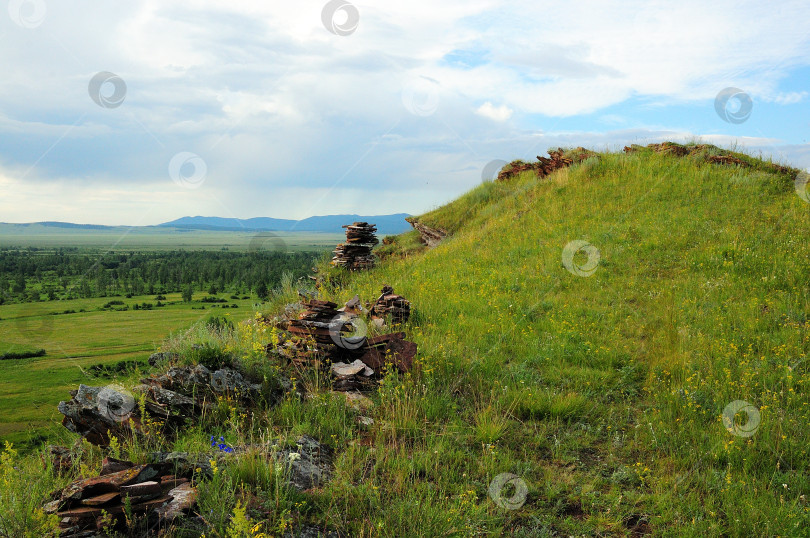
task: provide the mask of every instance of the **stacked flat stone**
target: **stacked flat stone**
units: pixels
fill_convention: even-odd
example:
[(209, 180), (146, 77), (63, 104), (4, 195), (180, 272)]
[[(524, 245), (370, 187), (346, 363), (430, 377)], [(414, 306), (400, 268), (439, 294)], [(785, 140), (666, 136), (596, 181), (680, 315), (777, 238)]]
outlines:
[(390, 315), (392, 323), (404, 323), (409, 319), (410, 311), (410, 303), (402, 296), (395, 294), (392, 286), (385, 286), (382, 290), (381, 294), (371, 309), (371, 315), (372, 319), (378, 318), (384, 320)]
[(380, 242), (376, 236), (376, 225), (365, 222), (357, 222), (342, 227), (346, 229), (346, 242), (337, 245), (332, 261), (333, 265), (342, 266), (351, 271), (371, 269), (376, 263), (376, 258), (372, 253), (373, 247)]
[(323, 344), (330, 344), (334, 343), (330, 333), (330, 324), (335, 318), (341, 314), (337, 309), (338, 304), (331, 302), (312, 299), (304, 303), (304, 311), (300, 314), (298, 319), (290, 320), (286, 326), (286, 330), (296, 336), (301, 337), (313, 337), (316, 342)]

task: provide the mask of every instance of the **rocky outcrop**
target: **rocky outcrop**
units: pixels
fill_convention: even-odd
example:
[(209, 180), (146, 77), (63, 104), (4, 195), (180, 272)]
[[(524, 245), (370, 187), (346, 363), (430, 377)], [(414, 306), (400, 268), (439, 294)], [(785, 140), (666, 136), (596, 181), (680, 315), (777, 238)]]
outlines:
[(224, 368), (212, 372), (200, 364), (194, 367), (173, 367), (164, 374), (141, 379), (141, 383), (130, 391), (119, 386), (93, 387), (81, 384), (78, 390), (70, 392), (72, 399), (58, 403), (58, 411), (64, 415), (63, 424), (67, 429), (82, 436), (95, 445), (108, 446), (111, 435), (120, 438), (130, 438), (143, 432), (142, 418), (139, 408), (143, 397), (143, 409), (151, 418), (161, 423), (164, 434), (170, 435), (189, 420), (199, 416), (219, 396), (225, 395), (247, 404), (256, 400), (261, 394), (261, 385), (250, 383), (236, 370)]
[(429, 248), (435, 248), (441, 241), (447, 237), (448, 232), (440, 228), (432, 228), (420, 222), (414, 217), (409, 217), (405, 219), (419, 232), (421, 241), (424, 244)]
[(572, 150), (565, 150), (561, 148), (548, 151), (549, 157), (545, 157), (537, 156), (537, 162), (532, 163), (528, 163), (521, 161), (514, 161), (504, 166), (499, 173), (495, 181), (507, 181), (512, 177), (526, 171), (533, 171), (540, 178), (546, 177), (557, 170), (571, 166), (597, 154), (582, 147), (579, 147)]
[[(689, 157), (712, 164), (737, 166), (743, 168), (748, 168), (753, 165), (739, 156), (746, 156), (708, 144), (683, 145), (673, 142), (667, 141), (660, 143), (653, 143), (643, 146), (634, 144), (624, 147), (624, 152), (629, 154), (634, 153), (651, 152), (679, 157)], [(791, 168), (773, 163), (758, 162), (757, 165), (775, 173), (787, 175), (794, 177), (798, 171)]]

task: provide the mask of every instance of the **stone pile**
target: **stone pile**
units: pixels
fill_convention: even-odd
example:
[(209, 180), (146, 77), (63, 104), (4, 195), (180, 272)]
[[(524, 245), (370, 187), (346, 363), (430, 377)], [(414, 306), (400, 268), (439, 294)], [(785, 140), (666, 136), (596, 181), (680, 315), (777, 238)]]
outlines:
[(376, 264), (376, 258), (372, 253), (373, 247), (380, 242), (376, 236), (376, 225), (365, 222), (355, 222), (351, 225), (343, 225), (346, 230), (346, 242), (338, 244), (334, 252), (334, 256), (332, 260), (332, 265), (341, 266), (351, 271), (371, 269)]
[(534, 163), (526, 163), (519, 161), (515, 161), (504, 166), (499, 173), (496, 181), (504, 181), (522, 172), (529, 170), (534, 171), (539, 178), (546, 177), (556, 170), (567, 167), (580, 162), (596, 154), (595, 152), (581, 147), (571, 150), (565, 150), (561, 148), (554, 150), (548, 150), (549, 158), (537, 156), (538, 161)]
[(218, 396), (226, 395), (243, 403), (254, 401), (261, 394), (261, 385), (249, 383), (236, 369), (224, 368), (212, 372), (202, 365), (192, 367), (172, 367), (164, 374), (141, 379), (141, 384), (133, 388), (132, 393), (122, 387), (111, 385), (103, 387), (94, 387), (81, 384), (78, 390), (70, 392), (72, 399), (58, 403), (58, 411), (64, 415), (63, 424), (67, 429), (84, 437), (91, 443), (103, 447), (108, 446), (111, 435), (121, 438), (130, 438), (143, 432), (139, 406), (139, 394), (145, 397), (144, 409), (151, 420), (160, 421), (163, 434), (171, 434), (188, 420), (198, 416), (215, 402)]
[(152, 530), (170, 526), (174, 520), (189, 512), (196, 504), (197, 492), (188, 479), (170, 473), (172, 467), (168, 464), (156, 464), (136, 465), (131, 462), (106, 458), (99, 476), (75, 481), (62, 490), (54, 493), (44, 508), (45, 513), (58, 515), (61, 534), (63, 538), (96, 536), (95, 532), (105, 528), (126, 531), (125, 507), (128, 503), (131, 513), (141, 518), (143, 523)]
[[(66, 487), (53, 493), (43, 508), (46, 514), (57, 514), (62, 538), (95, 538), (102, 529), (134, 532), (135, 528), (126, 528), (125, 514), (127, 502), (141, 527), (137, 530), (152, 536), (169, 529), (197, 530), (191, 535), (198, 536), (206, 527), (204, 519), (194, 515), (198, 490), (192, 485), (214, 477), (212, 461), (220, 465), (228, 465), (228, 457), (221, 453), (191, 455), (184, 452), (151, 452), (145, 458), (149, 463), (138, 465), (128, 461), (105, 457), (99, 476), (74, 481)], [(284, 468), (284, 480), (290, 486), (301, 492), (321, 487), (331, 478), (334, 456), (332, 450), (306, 435), (299, 438), (294, 446), (260, 445), (237, 447), (235, 451), (259, 455), (267, 459), (269, 465), (281, 464)]]
[(330, 326), (341, 314), (337, 308), (338, 304), (328, 301), (323, 301), (315, 299), (310, 299), (303, 304), (304, 310), (298, 315), (298, 319), (292, 319), (287, 322), (286, 326), (281, 326), (286, 330), (292, 334), (300, 338), (312, 337), (317, 343), (324, 344), (330, 344), (334, 343), (330, 332)]
[[(683, 145), (668, 141), (660, 143), (652, 143), (645, 146), (634, 144), (624, 147), (624, 153), (629, 153), (651, 152), (670, 155), (678, 157), (692, 157), (712, 164), (729, 165), (747, 168), (752, 165), (741, 158), (734, 152), (709, 144)], [(758, 165), (776, 173), (794, 176), (796, 172), (791, 168), (773, 163), (762, 163)]]
[(370, 316), (372, 320), (379, 320), (384, 321), (390, 317), (392, 323), (397, 324), (405, 323), (409, 319), (410, 313), (410, 303), (402, 296), (395, 294), (392, 287), (386, 285), (382, 290), (381, 294), (371, 309)]
[(373, 388), (389, 367), (397, 369), (400, 373), (405, 373), (411, 369), (417, 350), (416, 344), (405, 340), (405, 333), (398, 332), (365, 339), (364, 345), (356, 349), (346, 348), (335, 348), (326, 355), (332, 362), (330, 371), (333, 379), (332, 386), (333, 390), (342, 391), (368, 390)]
[(368, 338), (363, 314), (367, 314), (382, 327), (389, 317), (395, 323), (407, 322), (410, 312), (410, 303), (403, 297), (393, 293), (393, 288), (386, 286), (369, 312), (363, 307), (359, 297), (355, 296), (339, 309), (337, 303), (302, 297), (301, 309), (290, 309), (287, 319), (280, 320), (276, 326), (290, 336), (282, 335), (277, 347), (267, 349), (285, 357), (299, 367), (320, 367), (328, 364), (333, 381), (333, 389), (341, 391), (367, 390), (373, 387), (389, 366), (403, 372), (410, 370), (417, 351), (416, 343), (405, 341), (405, 333), (399, 332)]

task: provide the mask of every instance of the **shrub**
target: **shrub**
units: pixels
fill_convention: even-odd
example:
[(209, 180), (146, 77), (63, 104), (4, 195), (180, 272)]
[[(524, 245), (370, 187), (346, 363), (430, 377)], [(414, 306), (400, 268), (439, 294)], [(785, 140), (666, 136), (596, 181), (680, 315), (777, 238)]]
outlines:
[(0, 360), (5, 360), (24, 359), (28, 358), (41, 357), (46, 355), (45, 349), (41, 349), (33, 351), (7, 352), (0, 355)]
[(192, 346), (191, 350), (186, 358), (191, 364), (201, 364), (212, 371), (223, 367), (229, 367), (233, 365), (233, 357), (220, 348), (207, 343), (205, 344)]

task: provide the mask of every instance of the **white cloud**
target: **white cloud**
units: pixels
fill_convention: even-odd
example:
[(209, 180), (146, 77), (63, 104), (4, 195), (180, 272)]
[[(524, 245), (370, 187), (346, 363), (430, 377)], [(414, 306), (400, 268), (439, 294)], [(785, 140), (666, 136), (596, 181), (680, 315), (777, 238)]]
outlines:
[(502, 105), (497, 107), (488, 101), (476, 109), (477, 114), (490, 119), (501, 122), (508, 120), (512, 116), (513, 112), (509, 107)]
[(796, 92), (780, 93), (776, 95), (773, 99), (777, 104), (784, 105), (790, 105), (799, 103), (805, 99), (808, 95), (808, 91), (804, 91), (800, 92)]

